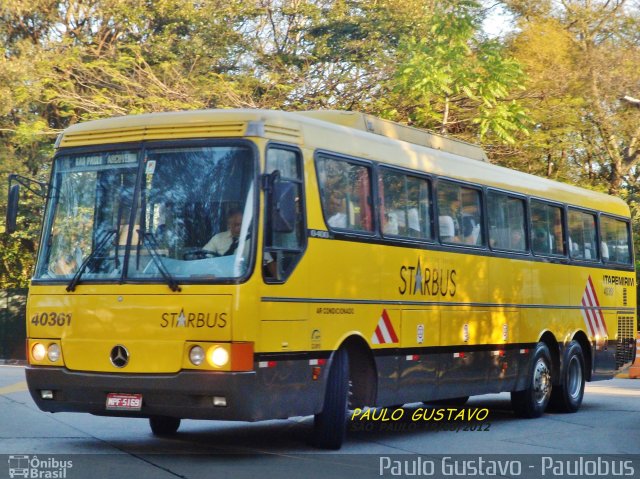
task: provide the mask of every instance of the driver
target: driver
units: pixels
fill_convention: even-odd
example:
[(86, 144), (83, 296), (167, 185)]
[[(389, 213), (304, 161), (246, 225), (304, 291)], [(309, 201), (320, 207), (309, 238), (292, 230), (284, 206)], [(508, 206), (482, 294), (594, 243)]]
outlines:
[(218, 256), (225, 256), (234, 254), (238, 246), (243, 216), (241, 210), (231, 210), (227, 217), (227, 230), (219, 233), (215, 235), (203, 246), (203, 250), (212, 252)]

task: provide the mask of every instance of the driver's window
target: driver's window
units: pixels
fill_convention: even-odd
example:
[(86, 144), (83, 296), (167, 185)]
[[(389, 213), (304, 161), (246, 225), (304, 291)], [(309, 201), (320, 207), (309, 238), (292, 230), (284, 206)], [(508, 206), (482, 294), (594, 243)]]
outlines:
[[(266, 222), (263, 258), (263, 270), (265, 282), (284, 282), (293, 271), (303, 253), (306, 243), (303, 194), (303, 179), (301, 157), (297, 149), (278, 146), (273, 146), (267, 149), (265, 174), (272, 174), (277, 171), (281, 180), (291, 182), (296, 185), (295, 205), (296, 213), (295, 226), (291, 232), (276, 232), (269, 218)], [(267, 194), (267, 210), (270, 199)], [(268, 213), (265, 217), (269, 217)]]

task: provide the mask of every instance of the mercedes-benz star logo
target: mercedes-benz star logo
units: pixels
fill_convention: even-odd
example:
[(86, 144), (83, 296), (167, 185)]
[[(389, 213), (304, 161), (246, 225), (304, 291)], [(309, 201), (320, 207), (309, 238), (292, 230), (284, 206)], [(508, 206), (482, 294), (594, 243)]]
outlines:
[(111, 351), (110, 356), (110, 360), (113, 365), (118, 368), (123, 368), (128, 364), (129, 360), (129, 352), (124, 346), (120, 345), (116, 345)]

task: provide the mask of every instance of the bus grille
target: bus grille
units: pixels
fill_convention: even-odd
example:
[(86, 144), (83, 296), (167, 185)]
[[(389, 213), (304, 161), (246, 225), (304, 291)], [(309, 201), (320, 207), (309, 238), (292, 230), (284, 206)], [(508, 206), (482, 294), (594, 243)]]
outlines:
[(635, 325), (635, 321), (633, 316), (618, 316), (618, 325), (616, 351), (616, 370), (632, 362), (634, 358), (635, 346), (635, 338), (636, 334)]

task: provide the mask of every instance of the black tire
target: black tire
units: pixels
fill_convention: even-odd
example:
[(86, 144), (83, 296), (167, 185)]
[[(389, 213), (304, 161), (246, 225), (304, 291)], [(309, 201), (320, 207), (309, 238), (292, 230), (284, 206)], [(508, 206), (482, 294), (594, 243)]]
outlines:
[(313, 439), (315, 446), (319, 448), (336, 450), (340, 448), (346, 436), (346, 425), (349, 387), (349, 360), (347, 350), (339, 349), (334, 355), (328, 376), (323, 408), (321, 412), (315, 415)]
[(153, 416), (149, 418), (150, 427), (154, 435), (159, 436), (166, 436), (175, 434), (180, 426), (181, 420), (180, 418), (169, 417), (165, 416)]
[(442, 405), (459, 406), (463, 406), (469, 401), (469, 396), (461, 396), (463, 397), (458, 397), (446, 399), (442, 399), (430, 401), (424, 401), (425, 404)]
[(566, 413), (574, 413), (578, 411), (583, 400), (585, 383), (585, 363), (583, 351), (579, 343), (575, 341), (571, 341), (565, 350), (564, 357), (564, 368), (560, 383), (553, 388), (551, 398), (551, 405), (555, 411)]
[(536, 418), (541, 416), (545, 411), (550, 400), (552, 389), (552, 365), (551, 356), (548, 347), (543, 343), (537, 343), (527, 376), (527, 386), (524, 390), (511, 392), (511, 399), (512, 407), (517, 416), (525, 418)]

